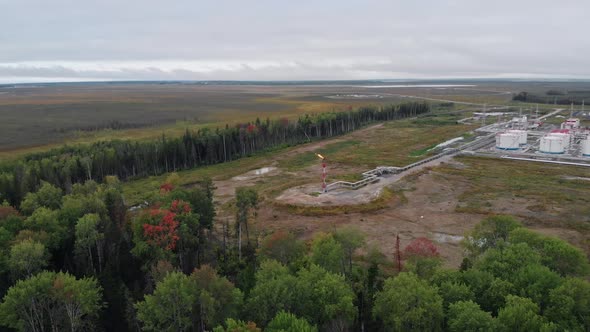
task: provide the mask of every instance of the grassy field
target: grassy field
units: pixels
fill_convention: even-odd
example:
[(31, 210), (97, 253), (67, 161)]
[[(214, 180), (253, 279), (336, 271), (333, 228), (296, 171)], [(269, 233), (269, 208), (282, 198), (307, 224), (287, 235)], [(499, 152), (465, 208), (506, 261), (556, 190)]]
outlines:
[[(63, 144), (87, 143), (115, 138), (124, 139), (150, 139), (165, 134), (171, 136), (180, 135), (187, 129), (197, 129), (203, 126), (217, 127), (260, 119), (282, 117), (295, 118), (301, 114), (345, 110), (359, 106), (389, 104), (404, 101), (413, 101), (420, 97), (476, 103), (501, 104), (511, 103), (511, 93), (527, 89), (531, 84), (503, 82), (478, 82), (475, 87), (457, 88), (435, 88), (398, 87), (368, 88), (359, 83), (332, 85), (254, 85), (129, 83), (69, 84), (12, 87), (0, 85), (0, 159), (15, 158), (27, 153), (42, 151)], [(477, 106), (450, 104), (446, 110), (458, 110)], [(436, 104), (445, 102), (431, 101)]]
[(469, 187), (460, 197), (460, 204), (457, 208), (457, 212), (478, 213), (482, 214), (497, 213), (503, 213), (502, 209), (508, 208), (513, 214), (520, 214), (524, 219), (541, 220), (554, 220), (560, 224), (565, 224), (572, 228), (586, 231), (590, 231), (590, 168), (582, 167), (563, 166), (530, 162), (522, 162), (506, 160), (471, 157), (459, 157), (455, 159), (467, 166), (459, 168), (448, 166), (437, 168), (438, 172), (462, 177)]
[(0, 158), (7, 158), (24, 153), (39, 151), (63, 143), (85, 143), (114, 138), (127, 139), (147, 139), (167, 135), (181, 135), (187, 128), (196, 129), (202, 126), (223, 126), (260, 119), (281, 117), (294, 118), (302, 114), (344, 110), (362, 105), (394, 103), (400, 100), (394, 97), (381, 99), (343, 100), (324, 98), (334, 92), (326, 86), (318, 92), (303, 87), (227, 86), (181, 85), (135, 84), (112, 84), (108, 85), (83, 85), (28, 87), (14, 89), (0, 88), (0, 119), (0, 151), (5, 152)]

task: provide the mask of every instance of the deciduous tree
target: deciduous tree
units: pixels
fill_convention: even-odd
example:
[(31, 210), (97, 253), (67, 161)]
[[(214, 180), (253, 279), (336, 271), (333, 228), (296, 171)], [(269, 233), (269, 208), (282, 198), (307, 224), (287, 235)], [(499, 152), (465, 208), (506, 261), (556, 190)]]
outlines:
[(500, 326), (503, 330), (508, 331), (520, 332), (521, 331), (539, 331), (544, 323), (543, 319), (539, 314), (539, 308), (532, 300), (512, 295), (508, 295), (506, 298), (506, 306), (499, 310), (497, 319)]
[(317, 327), (310, 324), (303, 318), (299, 318), (293, 314), (284, 311), (280, 311), (270, 322), (265, 329), (266, 332), (316, 332), (318, 331)]
[(196, 291), (194, 282), (187, 276), (179, 272), (172, 272), (165, 277), (162, 281), (157, 284), (153, 294), (145, 296), (143, 301), (138, 302), (135, 306), (137, 310), (137, 317), (143, 324), (143, 329), (147, 331), (189, 331), (192, 326), (192, 319), (194, 312), (194, 304), (198, 295)]
[(482, 332), (490, 332), (497, 331), (497, 326), (494, 318), (492, 318), (491, 314), (480, 309), (479, 305), (472, 301), (461, 301), (450, 304), (448, 315), (448, 327), (451, 332), (473, 331)]
[(387, 279), (381, 292), (377, 293), (373, 312), (375, 317), (381, 320), (388, 330), (395, 331), (423, 330), (424, 331), (439, 331), (442, 329), (443, 317), (443, 300), (434, 287), (428, 285), (426, 281), (420, 279), (414, 274), (402, 272), (397, 277)]
[(10, 251), (10, 256), (8, 262), (9, 267), (15, 280), (25, 277), (29, 277), (34, 274), (40, 271), (48, 265), (49, 255), (44, 245), (36, 241), (30, 239), (26, 239), (13, 245)]
[(329, 233), (319, 233), (314, 236), (311, 248), (311, 261), (329, 271), (335, 273), (344, 273), (344, 269), (345, 255), (344, 250), (340, 242), (336, 241), (333, 235)]

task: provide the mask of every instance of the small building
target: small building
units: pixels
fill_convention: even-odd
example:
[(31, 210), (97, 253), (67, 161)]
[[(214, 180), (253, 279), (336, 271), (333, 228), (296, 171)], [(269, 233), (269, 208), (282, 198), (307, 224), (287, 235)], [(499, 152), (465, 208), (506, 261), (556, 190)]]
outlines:
[(580, 126), (580, 119), (576, 118), (570, 118), (561, 124), (561, 129), (568, 130), (577, 130)]

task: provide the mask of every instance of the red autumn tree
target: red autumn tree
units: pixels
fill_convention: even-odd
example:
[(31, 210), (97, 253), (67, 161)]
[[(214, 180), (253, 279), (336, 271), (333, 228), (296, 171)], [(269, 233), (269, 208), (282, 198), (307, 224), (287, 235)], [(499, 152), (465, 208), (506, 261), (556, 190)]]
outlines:
[(421, 237), (414, 240), (405, 248), (404, 253), (404, 258), (432, 258), (439, 257), (438, 249), (434, 243), (430, 240), (424, 237)]
[(19, 215), (18, 211), (14, 208), (11, 206), (0, 206), (0, 220), (2, 220), (8, 217), (9, 216), (15, 215)]
[(187, 213), (191, 212), (191, 209), (190, 204), (182, 200), (175, 200), (171, 203), (170, 210), (171, 211), (175, 213)]
[(173, 200), (169, 209), (165, 209), (158, 207), (152, 208), (149, 212), (151, 222), (143, 223), (143, 235), (146, 241), (151, 245), (157, 246), (166, 250), (175, 250), (177, 242), (180, 238), (178, 232), (178, 228), (180, 224), (177, 217), (191, 212), (190, 204), (181, 200)]
[(177, 233), (177, 229), (179, 225), (178, 221), (175, 220), (176, 214), (170, 210), (152, 209), (150, 212), (151, 217), (155, 219), (157, 223), (153, 224), (147, 223), (143, 224), (143, 233), (144, 237), (149, 244), (160, 247), (166, 250), (174, 250), (179, 237)]
[(251, 124), (249, 124), (246, 129), (246, 131), (250, 134), (255, 133), (253, 132), (257, 131), (257, 127), (255, 125)]
[(162, 194), (167, 193), (173, 190), (174, 188), (175, 187), (171, 184), (169, 183), (165, 183), (160, 186), (160, 191)]

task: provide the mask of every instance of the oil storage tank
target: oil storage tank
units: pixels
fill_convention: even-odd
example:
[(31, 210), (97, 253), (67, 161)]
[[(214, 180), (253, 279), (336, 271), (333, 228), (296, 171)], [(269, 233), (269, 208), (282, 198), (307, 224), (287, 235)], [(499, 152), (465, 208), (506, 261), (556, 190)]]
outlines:
[(508, 133), (500, 133), (496, 135), (496, 148), (502, 150), (518, 150), (520, 146), (520, 134), (514, 133), (510, 133), (506, 132)]
[(582, 141), (582, 152), (583, 156), (590, 157), (590, 137), (587, 137), (586, 139)]
[(568, 148), (570, 146), (571, 138), (572, 137), (568, 130), (554, 130), (548, 134), (548, 136), (552, 136), (559, 137), (563, 140), (564, 146), (566, 148)]
[(539, 151), (543, 153), (552, 154), (563, 154), (565, 151), (565, 146), (563, 138), (559, 136), (554, 136), (548, 135), (541, 138), (540, 143), (540, 147)]
[(519, 136), (519, 145), (526, 145), (527, 143), (527, 131), (525, 130), (518, 130), (514, 129), (512, 130), (508, 130), (507, 133), (511, 133), (516, 134)]

